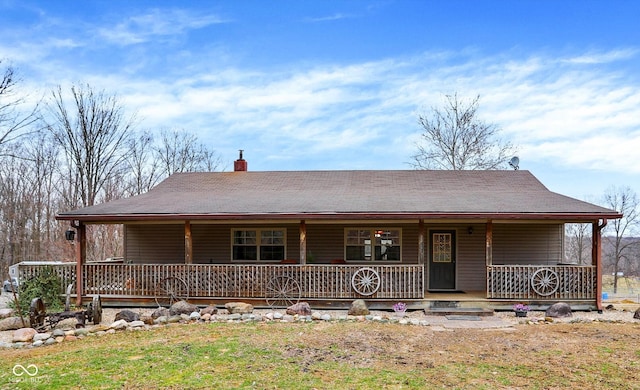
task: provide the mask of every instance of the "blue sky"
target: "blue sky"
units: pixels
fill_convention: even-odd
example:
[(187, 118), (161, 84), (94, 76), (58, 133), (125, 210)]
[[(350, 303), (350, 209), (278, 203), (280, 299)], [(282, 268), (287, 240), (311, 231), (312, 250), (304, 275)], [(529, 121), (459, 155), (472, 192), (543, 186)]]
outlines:
[(24, 88), (34, 100), (56, 87), (82, 83), (117, 94), (130, 113), (138, 113), (138, 129), (179, 128), (193, 133), (221, 155), (228, 171), (241, 148), (251, 170), (379, 169), (407, 169), (421, 131), (416, 116), (441, 103), (443, 94), (458, 93), (463, 99), (481, 95), (479, 117), (502, 128), (502, 136), (517, 146), (522, 168), (532, 171), (551, 190), (582, 199), (595, 200), (611, 185), (630, 186), (640, 195), (640, 30), (640, 1), (622, 1), (183, 1), (48, 1), (0, 0), (0, 57), (19, 71)]

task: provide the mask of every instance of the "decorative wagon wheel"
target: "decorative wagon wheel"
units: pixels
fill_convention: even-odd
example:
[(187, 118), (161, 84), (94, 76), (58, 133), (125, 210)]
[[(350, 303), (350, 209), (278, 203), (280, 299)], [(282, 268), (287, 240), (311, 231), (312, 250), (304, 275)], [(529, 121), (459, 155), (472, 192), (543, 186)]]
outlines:
[(156, 287), (155, 294), (155, 300), (159, 307), (168, 306), (170, 307), (172, 304), (181, 300), (188, 300), (188, 286), (182, 279), (175, 277), (167, 277), (159, 282)]
[(373, 269), (369, 268), (361, 268), (355, 272), (352, 277), (352, 287), (357, 293), (361, 295), (368, 296), (372, 295), (377, 292), (380, 287), (381, 281), (378, 272)]
[(30, 324), (31, 328), (38, 329), (43, 328), (44, 324), (45, 317), (47, 316), (45, 306), (43, 300), (40, 298), (33, 298), (30, 305), (29, 312)]
[(88, 321), (92, 322), (95, 324), (100, 324), (102, 319), (102, 310), (101, 299), (99, 295), (93, 297), (92, 301), (89, 305), (87, 309), (87, 313)]
[(559, 279), (558, 274), (554, 271), (545, 267), (534, 272), (531, 278), (531, 285), (534, 291), (538, 294), (542, 296), (547, 296), (551, 295), (556, 292), (559, 286)]
[(301, 289), (299, 283), (294, 278), (286, 276), (277, 276), (269, 281), (266, 287), (266, 300), (268, 305), (272, 307), (281, 307), (283, 306), (287, 307), (299, 302), (301, 295)]

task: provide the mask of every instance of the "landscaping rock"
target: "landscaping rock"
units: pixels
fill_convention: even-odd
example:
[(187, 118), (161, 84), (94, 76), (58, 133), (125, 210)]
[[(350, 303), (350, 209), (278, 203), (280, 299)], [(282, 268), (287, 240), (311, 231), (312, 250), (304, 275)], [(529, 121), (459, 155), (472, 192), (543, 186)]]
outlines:
[(211, 305), (204, 308), (200, 311), (200, 315), (203, 316), (206, 314), (212, 315), (217, 314), (218, 310), (215, 306), (214, 306)]
[(114, 322), (110, 325), (110, 329), (119, 330), (125, 329), (127, 326), (127, 322), (124, 320), (119, 320)]
[(640, 308), (638, 308), (635, 312), (633, 318), (636, 319), (640, 319)]
[(245, 314), (252, 313), (254, 309), (252, 305), (247, 303), (241, 302), (230, 302), (225, 304), (225, 307), (229, 313), (234, 314)]
[(572, 310), (569, 304), (561, 302), (558, 302), (549, 307), (545, 313), (545, 317), (558, 318), (572, 317)]
[(295, 314), (307, 316), (312, 314), (311, 309), (309, 303), (305, 302), (299, 302), (295, 304), (290, 306), (286, 309), (286, 313), (290, 315), (297, 315)]
[(145, 323), (142, 321), (138, 320), (137, 321), (133, 321), (128, 325), (132, 328), (136, 328), (143, 327), (145, 326)]
[(15, 331), (13, 335), (13, 339), (12, 339), (14, 343), (19, 342), (30, 342), (34, 339), (33, 338), (37, 332), (35, 329), (31, 328), (22, 328)]
[(365, 301), (361, 299), (360, 299), (353, 301), (351, 306), (348, 312), (348, 315), (359, 316), (364, 316), (369, 314), (370, 312), (367, 306)]
[(44, 341), (44, 345), (46, 346), (51, 345), (56, 343), (56, 342), (55, 338), (48, 338), (48, 339)]
[(169, 309), (165, 308), (157, 308), (151, 315), (151, 316), (154, 320), (160, 317), (167, 317), (171, 316), (170, 311)]
[(51, 333), (37, 333), (33, 336), (33, 340), (34, 342), (38, 341), (42, 341), (46, 340), (51, 337)]
[(140, 318), (139, 314), (134, 312), (130, 310), (122, 310), (115, 315), (115, 321), (121, 320), (125, 320), (127, 322), (131, 322), (140, 320)]
[(140, 321), (142, 321), (147, 325), (152, 325), (154, 324), (154, 320), (152, 317), (152, 316), (147, 315), (143, 315), (141, 316), (140, 317)]
[(185, 301), (179, 301), (175, 303), (174, 303), (169, 310), (171, 315), (177, 315), (184, 314), (188, 315), (195, 311), (198, 311), (197, 306), (189, 303)]
[(14, 316), (14, 310), (9, 308), (4, 308), (0, 309), (0, 319), (3, 319), (8, 318)]
[(68, 318), (64, 319), (56, 324), (55, 328), (64, 330), (75, 329), (78, 322), (76, 318), (75, 317), (73, 318)]
[(193, 321), (197, 321), (200, 320), (201, 316), (199, 312), (193, 312), (189, 315), (189, 319)]
[(65, 332), (63, 330), (59, 329), (54, 329), (52, 333), (52, 337), (56, 338), (57, 337), (61, 337), (65, 336)]
[(0, 331), (15, 330), (19, 329), (24, 327), (24, 326), (29, 324), (29, 320), (25, 320), (24, 323), (20, 317), (11, 317), (0, 320)]

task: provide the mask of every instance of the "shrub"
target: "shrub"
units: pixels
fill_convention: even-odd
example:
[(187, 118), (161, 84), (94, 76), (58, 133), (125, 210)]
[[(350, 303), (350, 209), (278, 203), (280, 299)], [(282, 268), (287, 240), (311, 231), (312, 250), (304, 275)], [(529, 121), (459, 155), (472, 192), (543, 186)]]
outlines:
[[(24, 316), (28, 315), (31, 302), (34, 298), (41, 298), (45, 304), (48, 312), (55, 312), (62, 311), (64, 307), (63, 299), (61, 295), (62, 287), (62, 281), (53, 268), (49, 266), (45, 266), (36, 275), (28, 279), (21, 281), (18, 295), (19, 309), (20, 313)], [(15, 301), (11, 300), (9, 306), (18, 311)]]

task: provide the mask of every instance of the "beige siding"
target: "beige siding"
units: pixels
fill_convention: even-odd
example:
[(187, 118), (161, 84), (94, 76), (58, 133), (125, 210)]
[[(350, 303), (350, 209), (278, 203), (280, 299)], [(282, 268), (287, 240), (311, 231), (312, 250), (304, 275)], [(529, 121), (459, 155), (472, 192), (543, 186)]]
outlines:
[(555, 265), (562, 262), (564, 228), (562, 224), (494, 224), (493, 228), (493, 264), (534, 265)]
[(130, 262), (135, 263), (152, 263), (157, 264), (184, 263), (184, 225), (180, 224), (162, 225), (157, 225), (125, 225), (125, 259)]
[[(458, 226), (457, 245), (457, 289), (465, 291), (484, 291), (486, 287), (485, 232), (486, 230), (484, 224), (466, 225)], [(468, 228), (472, 226), (473, 232), (469, 234)]]

